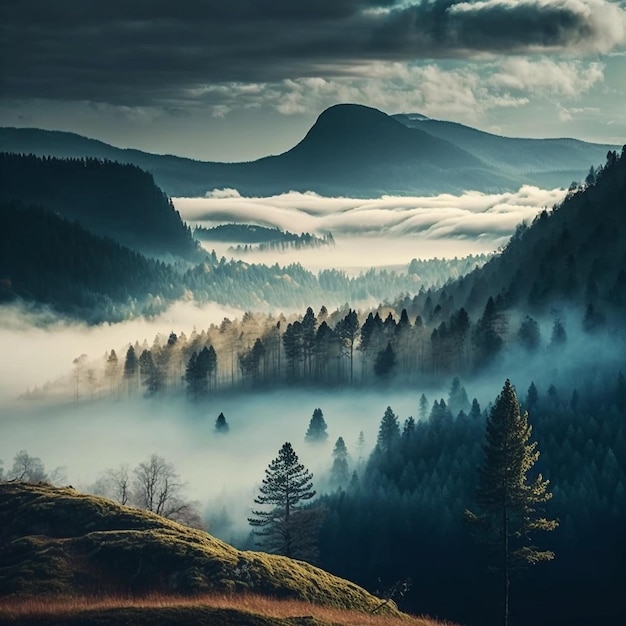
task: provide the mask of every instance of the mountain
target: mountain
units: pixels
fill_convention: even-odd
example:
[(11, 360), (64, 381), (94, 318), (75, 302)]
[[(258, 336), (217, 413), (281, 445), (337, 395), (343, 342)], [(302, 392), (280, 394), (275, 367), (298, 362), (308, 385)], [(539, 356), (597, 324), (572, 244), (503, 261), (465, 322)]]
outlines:
[(199, 258), (198, 246), (167, 196), (156, 186), (152, 175), (133, 165), (88, 158), (65, 159), (6, 153), (0, 153), (0, 202), (18, 201), (25, 204), (38, 204), (71, 220), (77, 220), (87, 229), (99, 235), (109, 237), (128, 247), (150, 254), (171, 256), (176, 255), (190, 259)]
[(608, 150), (614, 150), (616, 146), (593, 144), (570, 138), (552, 139), (536, 139), (503, 137), (482, 131), (457, 123), (430, 119), (420, 114), (399, 114), (391, 116), (408, 127), (422, 131), (440, 139), (448, 141), (479, 158), (486, 164), (512, 176), (524, 178), (529, 184), (552, 187), (565, 186), (564, 181), (581, 181), (581, 173), (586, 173), (591, 165), (596, 165), (604, 162)]
[(172, 196), (200, 196), (215, 188), (236, 188), (244, 195), (271, 195), (291, 190), (315, 192), (326, 195), (378, 196), (382, 194), (408, 195), (413, 194), (459, 193), (469, 189), (487, 192), (512, 191), (527, 183), (553, 187), (567, 187), (574, 180), (582, 180), (591, 166), (602, 162), (608, 150), (616, 146), (592, 144), (568, 139), (541, 140), (498, 137), (456, 124), (425, 119), (417, 114), (391, 116), (372, 108), (354, 104), (332, 106), (322, 113), (303, 139), (294, 147), (282, 154), (242, 163), (201, 162), (169, 155), (156, 155), (134, 150), (115, 148), (104, 143), (70, 133), (23, 128), (0, 128), (0, 150), (61, 157), (109, 159), (136, 165), (150, 172), (159, 186)]
[[(324, 608), (346, 613), (352, 611), (354, 620), (371, 618), (372, 610), (381, 615), (379, 624), (394, 623), (394, 618), (406, 618), (406, 626), (435, 626), (433, 622), (410, 619), (399, 612), (393, 602), (386, 604), (356, 585), (303, 562), (276, 555), (237, 550), (204, 532), (184, 526), (151, 513), (119, 505), (112, 501), (79, 493), (71, 487), (57, 488), (44, 484), (0, 483), (0, 598), (12, 598), (14, 605), (45, 597), (63, 607), (45, 620), (45, 603), (39, 605), (40, 619), (26, 620), (22, 615), (10, 621), (10, 609), (3, 609), (2, 623), (73, 624), (91, 623), (106, 624), (190, 623), (238, 626), (330, 626), (329, 622), (317, 617)], [(280, 619), (263, 615), (256, 605), (266, 609), (276, 599), (293, 601), (307, 617)], [(93, 598), (95, 609), (73, 607), (76, 598)], [(151, 608), (149, 600), (134, 602), (147, 594), (159, 594), (158, 602)], [(104, 595), (131, 603), (122, 607), (103, 601)], [(210, 608), (221, 599), (222, 603), (230, 597), (231, 610)], [(180, 604), (175, 612), (167, 610), (169, 597)], [(181, 598), (199, 597), (198, 606)]]

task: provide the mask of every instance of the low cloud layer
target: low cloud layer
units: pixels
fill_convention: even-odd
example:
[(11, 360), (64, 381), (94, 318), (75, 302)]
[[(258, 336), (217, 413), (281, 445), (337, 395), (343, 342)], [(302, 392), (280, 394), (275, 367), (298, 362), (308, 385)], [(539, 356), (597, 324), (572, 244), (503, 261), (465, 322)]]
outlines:
[(261, 84), (319, 77), (332, 78), (367, 76), (369, 66), (374, 62), (401, 63), (440, 58), (463, 59), (493, 54), (564, 53), (578, 55), (606, 53), (626, 43), (626, 9), (611, 0), (491, 0), (463, 2), (456, 0), (313, 0), (305, 3), (277, 0), (254, 4), (244, 0), (181, 0), (175, 3), (158, 0), (86, 2), (75, 0), (5, 0), (0, 11), (0, 37), (3, 57), (12, 60), (2, 68), (2, 92), (8, 98), (38, 98), (100, 102), (135, 107), (157, 104), (173, 109), (204, 97), (219, 84), (231, 89), (240, 84), (253, 91)]
[(488, 194), (472, 192), (459, 196), (444, 194), (432, 197), (384, 197), (375, 199), (329, 198), (310, 193), (291, 192), (267, 198), (242, 198), (236, 190), (217, 190), (208, 194), (206, 198), (178, 198), (173, 201), (184, 219), (193, 224), (213, 225), (230, 222), (274, 226), (293, 232), (312, 232), (322, 234), (328, 231), (338, 235), (376, 235), (401, 236), (418, 235), (424, 240), (482, 238), (491, 240), (510, 236), (518, 224), (525, 220), (531, 220), (544, 207), (550, 208), (564, 197), (564, 190), (544, 190), (530, 186), (523, 186), (517, 193)]

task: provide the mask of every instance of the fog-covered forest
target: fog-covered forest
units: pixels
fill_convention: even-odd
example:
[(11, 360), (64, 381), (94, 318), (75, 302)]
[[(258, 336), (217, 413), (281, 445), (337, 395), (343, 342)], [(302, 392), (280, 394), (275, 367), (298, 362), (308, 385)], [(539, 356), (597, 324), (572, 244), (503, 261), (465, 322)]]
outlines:
[[(242, 548), (268, 550), (307, 560), (384, 596), (388, 591), (403, 609), (476, 625), (501, 622), (501, 560), (495, 559), (471, 522), (484, 519), (485, 470), (504, 393), (515, 396), (513, 417), (519, 424), (520, 482), (526, 508), (514, 509), (509, 520), (531, 519), (531, 531), (510, 536), (526, 566), (505, 559), (512, 622), (530, 624), (589, 623), (617, 618), (623, 611), (626, 499), (626, 341), (623, 312), (626, 299), (626, 247), (623, 221), (626, 192), (626, 155), (609, 152), (606, 163), (570, 189), (564, 201), (516, 230), (507, 246), (496, 254), (455, 259), (411, 259), (403, 270), (375, 268), (354, 276), (340, 268), (313, 273), (300, 265), (259, 265), (207, 253), (202, 261), (148, 257), (41, 207), (10, 199), (2, 204), (2, 312), (14, 326), (14, 344), (42, 341), (58, 331), (65, 356), (46, 365), (47, 381), (26, 384), (6, 399), (1, 479), (66, 483), (203, 529)], [(267, 506), (278, 497), (280, 464), (291, 464), (300, 480), (293, 516), (288, 523)], [(192, 324), (161, 317), (179, 301), (198, 307)], [(9, 317), (27, 305), (22, 314), (40, 322), (37, 330)], [(125, 321), (91, 341), (101, 320)], [(235, 311), (202, 314), (207, 303), (237, 306)], [(160, 481), (160, 495), (148, 490), (151, 475)], [(153, 321), (136, 324), (148, 312)]]

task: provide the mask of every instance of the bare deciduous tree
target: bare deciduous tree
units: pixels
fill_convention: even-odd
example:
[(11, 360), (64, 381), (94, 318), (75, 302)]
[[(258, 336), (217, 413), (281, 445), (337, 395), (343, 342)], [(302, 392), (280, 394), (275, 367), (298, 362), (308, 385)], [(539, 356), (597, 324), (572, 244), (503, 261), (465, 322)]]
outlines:
[(189, 524), (197, 525), (200, 521), (194, 505), (183, 500), (181, 496), (184, 485), (172, 464), (157, 454), (152, 454), (148, 461), (140, 463), (133, 471), (134, 476), (133, 483), (133, 504), (139, 507), (169, 518)]

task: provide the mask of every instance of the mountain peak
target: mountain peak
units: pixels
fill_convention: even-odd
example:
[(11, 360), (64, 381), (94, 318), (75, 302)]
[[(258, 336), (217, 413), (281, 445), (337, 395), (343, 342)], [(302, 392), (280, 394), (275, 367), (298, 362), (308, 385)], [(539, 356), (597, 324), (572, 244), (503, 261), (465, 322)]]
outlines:
[(331, 106), (326, 109), (319, 115), (316, 123), (332, 121), (370, 121), (374, 120), (391, 119), (387, 114), (375, 108), (364, 105), (353, 103), (344, 103)]

